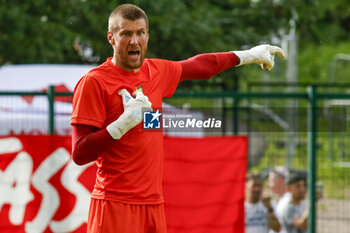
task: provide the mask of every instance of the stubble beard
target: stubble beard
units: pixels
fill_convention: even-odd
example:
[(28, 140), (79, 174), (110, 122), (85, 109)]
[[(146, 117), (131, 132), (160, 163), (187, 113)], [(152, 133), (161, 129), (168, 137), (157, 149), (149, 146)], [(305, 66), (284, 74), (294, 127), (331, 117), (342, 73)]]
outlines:
[(117, 51), (116, 56), (116, 60), (121, 62), (120, 63), (126, 68), (131, 69), (135, 69), (140, 68), (146, 55), (147, 51), (148, 48), (146, 47), (144, 48), (140, 48), (140, 58), (136, 61), (129, 61), (128, 56), (128, 54), (129, 53), (118, 50)]
[(253, 193), (255, 192), (251, 193), (251, 200), (254, 202), (252, 203), (257, 203), (260, 199), (261, 194), (259, 193)]

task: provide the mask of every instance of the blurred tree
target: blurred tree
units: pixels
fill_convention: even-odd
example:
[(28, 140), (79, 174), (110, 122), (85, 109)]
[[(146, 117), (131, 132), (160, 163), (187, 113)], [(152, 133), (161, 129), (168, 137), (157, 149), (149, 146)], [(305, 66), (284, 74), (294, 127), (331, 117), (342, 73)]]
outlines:
[(103, 56), (106, 52), (108, 44), (102, 44), (101, 38), (106, 43), (106, 37), (107, 19), (110, 12), (113, 7), (110, 1), (93, 1), (81, 0), (59, 1), (32, 0), (26, 1), (12, 0), (1, 0), (0, 9), (1, 18), (0, 25), (0, 64), (7, 63), (12, 63), (16, 64), (23, 63), (90, 63), (89, 59), (79, 55), (77, 42), (80, 42), (82, 47), (91, 47), (93, 50), (93, 56)]
[[(18, 0), (0, 0), (0, 65), (7, 63), (19, 64), (24, 63), (90, 63), (99, 64), (112, 54), (112, 50), (106, 39), (108, 15), (119, 4), (128, 2), (138, 5), (145, 10), (149, 17), (150, 27), (149, 57), (157, 57), (166, 59), (177, 60), (185, 59), (199, 53), (245, 49), (260, 43), (280, 43), (283, 36), (288, 32), (292, 8), (298, 13), (297, 26), (302, 39), (301, 47), (310, 44), (319, 44), (349, 39), (350, 21), (350, 11), (347, 0), (336, 0), (332, 1), (318, 0), (196, 0), (189, 1), (185, 0), (160, 1), (156, 0), (141, 1), (143, 0), (118, 1), (100, 0), (73, 0), (57, 1), (35, 0), (22, 1)], [(232, 89), (234, 85), (233, 79), (228, 78), (222, 79), (220, 77), (209, 81), (220, 88)], [(239, 68), (225, 72), (219, 76), (238, 77), (248, 73)], [(183, 87), (214, 87), (207, 82), (184, 82)]]

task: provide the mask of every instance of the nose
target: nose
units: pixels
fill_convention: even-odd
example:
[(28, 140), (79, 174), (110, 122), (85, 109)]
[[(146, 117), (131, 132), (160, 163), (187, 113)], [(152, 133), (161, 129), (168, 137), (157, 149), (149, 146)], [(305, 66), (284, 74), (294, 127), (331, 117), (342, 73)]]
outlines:
[(130, 44), (138, 44), (138, 38), (136, 34), (133, 34), (131, 37)]

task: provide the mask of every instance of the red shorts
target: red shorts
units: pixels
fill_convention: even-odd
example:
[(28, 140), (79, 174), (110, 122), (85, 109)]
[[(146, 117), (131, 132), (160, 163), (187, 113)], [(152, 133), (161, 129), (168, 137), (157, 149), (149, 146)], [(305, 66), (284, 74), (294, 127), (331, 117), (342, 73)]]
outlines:
[(92, 198), (91, 200), (88, 219), (87, 229), (87, 233), (166, 233), (166, 222), (163, 204), (148, 205), (130, 204), (125, 204), (107, 200), (94, 199)]

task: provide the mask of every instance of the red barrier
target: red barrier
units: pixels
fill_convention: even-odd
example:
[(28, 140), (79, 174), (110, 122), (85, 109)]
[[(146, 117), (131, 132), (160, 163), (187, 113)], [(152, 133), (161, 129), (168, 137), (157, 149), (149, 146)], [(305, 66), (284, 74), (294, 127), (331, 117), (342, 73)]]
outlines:
[[(4, 233), (31, 232), (35, 233), (66, 232), (86, 232), (86, 222), (91, 192), (95, 181), (96, 166), (92, 163), (84, 166), (78, 166), (70, 159), (71, 143), (71, 137), (53, 136), (18, 136), (0, 138), (0, 232)], [(165, 138), (164, 145), (165, 156), (164, 167), (164, 192), (169, 233), (179, 232), (183, 233), (212, 232), (221, 233), (230, 232), (226, 229), (233, 229), (238, 233), (243, 232), (242, 227), (244, 223), (243, 210), (243, 193), (246, 164), (247, 145), (246, 138), (239, 137), (229, 138), (213, 138), (193, 139)]]
[(164, 190), (165, 206), (167, 221), (168, 233), (244, 233), (244, 189), (247, 161), (247, 138), (243, 137), (210, 137), (208, 138), (165, 138), (164, 143), (165, 158), (164, 165)]

